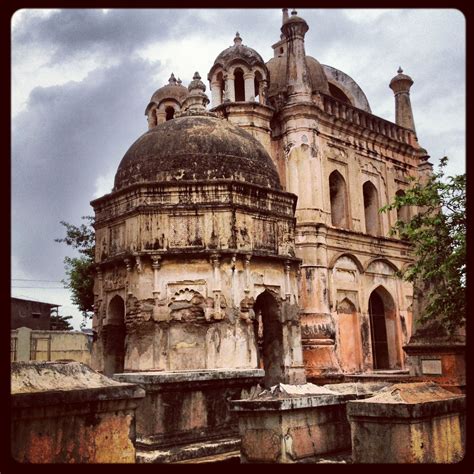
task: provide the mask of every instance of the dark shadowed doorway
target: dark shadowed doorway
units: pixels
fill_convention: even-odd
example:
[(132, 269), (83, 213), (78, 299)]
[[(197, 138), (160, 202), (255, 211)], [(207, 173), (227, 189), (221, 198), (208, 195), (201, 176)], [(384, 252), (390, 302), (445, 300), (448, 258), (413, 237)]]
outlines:
[(384, 302), (378, 292), (374, 291), (371, 295), (369, 301), (369, 309), (371, 329), (372, 346), (373, 356), (373, 365), (374, 369), (390, 369), (389, 361), (388, 344)]
[(283, 335), (282, 324), (280, 320), (280, 309), (277, 300), (269, 291), (265, 291), (257, 297), (254, 307), (257, 325), (256, 330), (257, 338), (260, 334), (259, 349), (259, 357), (265, 371), (265, 386), (268, 387), (284, 381), (284, 364)]
[(116, 295), (112, 299), (109, 304), (107, 314), (107, 325), (103, 328), (105, 329), (104, 352), (104, 374), (110, 376), (116, 373), (120, 373), (124, 371), (125, 346), (125, 322), (124, 324), (125, 308), (124, 301), (120, 296)]

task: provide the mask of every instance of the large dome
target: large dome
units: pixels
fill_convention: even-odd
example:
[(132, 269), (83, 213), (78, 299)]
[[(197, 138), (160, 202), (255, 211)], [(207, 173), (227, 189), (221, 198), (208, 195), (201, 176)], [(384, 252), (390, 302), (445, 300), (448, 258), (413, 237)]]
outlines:
[(116, 173), (113, 192), (138, 183), (189, 180), (195, 181), (223, 179), (240, 181), (280, 190), (281, 186), (276, 168), (268, 154), (260, 143), (246, 131), (224, 120), (209, 116), (183, 116), (160, 124), (144, 134), (133, 143), (123, 158)]

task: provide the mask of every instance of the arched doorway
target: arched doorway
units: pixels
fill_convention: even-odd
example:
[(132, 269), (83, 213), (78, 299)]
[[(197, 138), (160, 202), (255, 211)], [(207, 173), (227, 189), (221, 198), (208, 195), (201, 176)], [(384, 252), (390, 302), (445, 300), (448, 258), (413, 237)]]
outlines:
[(256, 322), (255, 333), (257, 337), (257, 342), (259, 350), (259, 360), (265, 371), (265, 377), (264, 381), (265, 387), (270, 387), (284, 380), (284, 363), (283, 330), (280, 318), (280, 309), (277, 300), (270, 292), (266, 290), (258, 296), (254, 305), (254, 309), (256, 316)]
[(107, 323), (104, 329), (104, 374), (110, 376), (116, 373), (120, 373), (124, 371), (125, 348), (125, 335), (126, 333), (124, 320), (125, 312), (125, 306), (124, 301), (120, 296), (116, 295), (111, 300), (108, 306), (107, 315)]
[(393, 369), (400, 368), (400, 358), (399, 341), (395, 305), (392, 297), (385, 288), (379, 287), (372, 292), (369, 301), (369, 310), (371, 333), (373, 364), (374, 370)]

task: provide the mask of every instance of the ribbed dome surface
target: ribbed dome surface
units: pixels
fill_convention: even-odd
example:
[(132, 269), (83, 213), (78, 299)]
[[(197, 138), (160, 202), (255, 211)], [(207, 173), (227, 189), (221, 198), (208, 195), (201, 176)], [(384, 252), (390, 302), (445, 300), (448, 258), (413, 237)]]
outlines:
[(280, 190), (281, 186), (276, 168), (268, 154), (260, 143), (246, 131), (222, 119), (209, 116), (183, 116), (163, 123), (148, 131), (132, 144), (119, 165), (115, 178), (114, 192), (137, 183), (190, 180), (213, 180), (220, 179), (235, 180)]

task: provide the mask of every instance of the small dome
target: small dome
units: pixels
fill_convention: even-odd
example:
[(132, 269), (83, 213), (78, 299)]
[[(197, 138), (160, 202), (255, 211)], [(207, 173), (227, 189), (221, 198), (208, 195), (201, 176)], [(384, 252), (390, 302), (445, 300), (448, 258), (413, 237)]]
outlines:
[(397, 83), (404, 84), (402, 85), (409, 88), (414, 82), (413, 79), (409, 76), (405, 74), (403, 74), (403, 70), (400, 66), (398, 70), (396, 76), (392, 78), (389, 84), (390, 88), (394, 89), (394, 84), (396, 89), (398, 89), (397, 84)]
[(240, 59), (242, 60), (250, 66), (259, 65), (264, 65), (264, 62), (261, 56), (253, 49), (242, 44), (242, 39), (237, 31), (234, 41), (234, 45), (227, 48), (220, 53), (215, 60), (212, 70), (217, 65), (221, 65), (224, 69), (234, 61)]
[(168, 84), (158, 89), (152, 96), (148, 105), (146, 109), (145, 114), (147, 114), (151, 106), (155, 104), (159, 105), (162, 100), (167, 99), (173, 99), (177, 101), (180, 106), (188, 94), (188, 89), (182, 85), (180, 79), (176, 80), (172, 73)]
[(209, 116), (183, 116), (160, 124), (144, 134), (133, 143), (122, 159), (117, 171), (113, 191), (118, 191), (136, 183), (190, 180), (194, 181), (223, 179), (244, 182), (280, 190), (281, 186), (276, 168), (272, 160), (261, 144), (247, 132), (225, 120)]
[[(266, 64), (267, 69), (269, 70), (270, 76), (268, 95), (270, 97), (276, 95), (284, 90), (286, 82), (287, 62), (287, 57), (287, 55), (271, 58)], [(329, 94), (329, 88), (327, 79), (322, 66), (316, 59), (310, 56), (306, 56), (306, 63), (309, 70), (310, 78), (313, 92), (318, 91)]]

